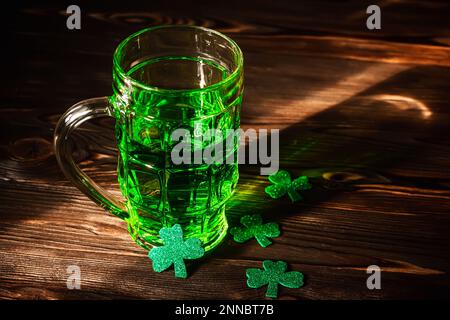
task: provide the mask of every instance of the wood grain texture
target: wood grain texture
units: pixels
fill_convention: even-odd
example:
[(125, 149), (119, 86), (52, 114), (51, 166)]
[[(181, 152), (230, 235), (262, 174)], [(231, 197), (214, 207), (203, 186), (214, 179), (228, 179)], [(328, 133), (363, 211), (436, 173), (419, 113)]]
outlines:
[[(78, 1), (83, 14), (81, 31), (67, 31), (64, 11), (70, 3), (42, 4), (30, 3), (14, 9), (10, 15), (6, 72), (8, 76), (1, 90), (0, 126), (0, 299), (100, 299), (118, 298), (177, 299), (261, 299), (265, 289), (250, 289), (245, 286), (245, 268), (258, 266), (265, 258), (289, 261), (291, 269), (304, 272), (307, 284), (300, 290), (280, 288), (280, 299), (409, 299), (450, 298), (450, 108), (450, 29), (448, 17), (450, 6), (446, 1), (382, 1), (382, 30), (371, 32), (365, 28), (366, 4), (359, 1), (234, 1), (213, 5), (209, 2), (188, 3), (180, 1), (141, 3)], [(229, 220), (233, 223), (243, 214), (258, 212), (282, 225), (282, 235), (268, 248), (262, 249), (253, 241), (241, 246), (229, 239), (212, 255), (188, 266), (191, 276), (188, 280), (175, 279), (172, 272), (154, 274), (145, 252), (131, 240), (122, 221), (104, 212), (67, 181), (57, 166), (52, 147), (53, 129), (60, 115), (72, 104), (82, 99), (111, 94), (111, 59), (114, 48), (125, 36), (146, 26), (170, 23), (203, 25), (227, 33), (239, 43), (245, 54), (246, 90), (242, 119), (243, 128), (281, 128), (281, 167), (296, 175), (307, 174), (315, 187), (305, 194), (305, 201), (292, 204), (287, 199), (269, 200), (263, 192), (268, 180), (259, 175), (259, 166), (242, 165), (238, 190), (228, 207)], [(117, 194), (115, 149), (111, 121), (94, 121), (75, 133), (76, 158), (82, 168), (101, 185)], [(373, 264), (382, 267), (382, 290), (367, 290), (366, 267)], [(81, 290), (68, 290), (66, 267), (74, 264), (80, 266), (82, 274)]]

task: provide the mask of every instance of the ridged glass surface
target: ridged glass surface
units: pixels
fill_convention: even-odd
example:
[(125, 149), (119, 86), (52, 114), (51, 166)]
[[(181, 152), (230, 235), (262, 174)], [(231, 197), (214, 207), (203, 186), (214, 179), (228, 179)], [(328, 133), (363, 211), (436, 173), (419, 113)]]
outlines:
[[(181, 128), (187, 130), (193, 138), (210, 129), (221, 130), (224, 134), (230, 129), (235, 130), (239, 128), (242, 97), (242, 74), (238, 74), (231, 81), (227, 81), (238, 66), (222, 61), (218, 51), (216, 56), (212, 55), (214, 48), (210, 48), (208, 54), (198, 52), (193, 48), (192, 55), (175, 55), (176, 50), (165, 50), (173, 54), (145, 57), (124, 67), (125, 77), (116, 76), (118, 103), (113, 107), (116, 118), (116, 136), (120, 153), (118, 168), (119, 181), (123, 195), (128, 199), (127, 210), (130, 214), (129, 223), (130, 232), (140, 245), (160, 244), (158, 232), (161, 228), (180, 223), (186, 238), (196, 237), (201, 240), (206, 250), (215, 246), (225, 235), (227, 227), (225, 212), (225, 204), (232, 194), (238, 181), (238, 167), (237, 162), (233, 164), (173, 164), (171, 157), (172, 149), (179, 141), (172, 141), (171, 135), (174, 130)], [(225, 139), (219, 136), (208, 136), (201, 134), (204, 139), (193, 144), (195, 152), (202, 152), (206, 148), (221, 144), (225, 150)], [(237, 137), (232, 139), (233, 145), (223, 156), (223, 163), (228, 156), (237, 155), (238, 141)], [(131, 78), (146, 87), (126, 87), (126, 78)], [(201, 32), (203, 41), (209, 40), (200, 28), (194, 32)], [(218, 45), (218, 41), (226, 41), (215, 37), (210, 40)], [(121, 52), (125, 55), (129, 54), (125, 49)], [(126, 57), (121, 61), (128, 61)]]

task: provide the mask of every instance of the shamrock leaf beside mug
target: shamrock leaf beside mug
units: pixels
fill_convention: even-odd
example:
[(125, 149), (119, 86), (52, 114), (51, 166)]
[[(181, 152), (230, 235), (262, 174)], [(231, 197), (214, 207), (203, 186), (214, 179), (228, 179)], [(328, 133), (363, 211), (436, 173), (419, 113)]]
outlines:
[(255, 237), (257, 241), (262, 247), (266, 247), (272, 243), (269, 238), (279, 237), (280, 233), (279, 227), (277, 223), (269, 223), (263, 224), (261, 215), (256, 214), (254, 215), (249, 215), (243, 216), (240, 220), (241, 224), (245, 227), (234, 227), (229, 231), (233, 236), (233, 238), (236, 242), (241, 243), (245, 242), (254, 237)]
[(265, 192), (271, 197), (277, 199), (281, 197), (287, 193), (292, 201), (295, 202), (304, 198), (296, 190), (308, 190), (312, 188), (307, 176), (302, 176), (292, 181), (289, 173), (283, 169), (268, 177), (268, 179), (273, 184), (265, 188)]
[(287, 263), (283, 261), (274, 262), (266, 259), (263, 263), (264, 270), (253, 268), (249, 268), (246, 273), (247, 279), (247, 285), (252, 288), (258, 288), (268, 284), (268, 288), (266, 292), (266, 297), (277, 298), (278, 294), (278, 283), (289, 288), (300, 288), (303, 284), (303, 274), (297, 271), (286, 272), (287, 267)]
[(201, 246), (201, 241), (196, 238), (191, 238), (184, 241), (183, 238), (183, 233), (180, 224), (176, 224), (170, 228), (163, 228), (158, 232), (165, 246), (155, 247), (149, 251), (149, 257), (152, 261), (154, 271), (161, 272), (169, 268), (173, 263), (175, 272), (175, 276), (179, 278), (187, 278), (187, 272), (184, 259), (196, 259), (202, 257), (205, 251)]

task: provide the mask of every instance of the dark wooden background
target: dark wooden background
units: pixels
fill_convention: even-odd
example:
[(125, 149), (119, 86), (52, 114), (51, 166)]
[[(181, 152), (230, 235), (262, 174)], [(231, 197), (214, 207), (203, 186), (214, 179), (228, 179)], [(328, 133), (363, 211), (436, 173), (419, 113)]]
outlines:
[[(367, 1), (244, 1), (222, 3), (179, 1), (73, 1), (82, 9), (82, 30), (67, 31), (65, 11), (70, 2), (59, 1), (52, 3), (21, 2), (8, 12), (6, 40), (2, 44), (2, 74), (0, 120), (0, 298), (12, 299), (203, 298), (259, 299), (264, 297), (265, 288), (251, 289), (245, 286), (245, 268), (260, 266), (263, 259), (281, 259), (306, 275), (306, 285), (300, 289), (280, 288), (280, 299), (347, 299), (450, 298), (450, 104), (450, 6), (447, 1), (377, 1), (382, 9), (382, 30), (370, 31), (365, 28)], [(159, 274), (153, 272), (145, 251), (133, 243), (123, 222), (99, 208), (65, 179), (57, 165), (52, 147), (53, 128), (63, 111), (80, 99), (111, 94), (111, 61), (114, 48), (124, 37), (144, 27), (161, 24), (194, 24), (214, 28), (231, 36), (242, 48), (245, 56), (246, 90), (242, 118), (243, 128), (281, 128), (281, 167), (296, 175), (307, 174), (315, 185), (301, 203), (291, 204), (287, 198), (271, 201), (263, 192), (268, 180), (258, 174), (258, 167), (242, 166), (238, 191), (229, 206), (228, 213), (232, 222), (241, 214), (260, 212), (269, 220), (278, 220), (284, 233), (266, 250), (253, 241), (241, 246), (228, 239), (223, 246), (207, 259), (188, 267), (191, 275), (187, 280), (175, 279), (172, 271)], [(117, 193), (114, 141), (109, 120), (88, 124), (76, 133), (76, 157), (84, 170), (103, 186)], [(382, 290), (368, 290), (366, 268), (374, 263), (382, 268)], [(81, 269), (81, 290), (68, 290), (66, 267), (77, 264)]]

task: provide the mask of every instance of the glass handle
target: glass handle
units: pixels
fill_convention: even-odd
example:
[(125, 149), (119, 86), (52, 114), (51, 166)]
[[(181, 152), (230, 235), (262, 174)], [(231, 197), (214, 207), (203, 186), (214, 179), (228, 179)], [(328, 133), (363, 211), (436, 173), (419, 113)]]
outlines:
[(129, 216), (126, 210), (123, 202), (116, 199), (109, 193), (94, 182), (85, 174), (80, 169), (75, 163), (72, 156), (72, 146), (68, 143), (68, 139), (73, 130), (86, 121), (95, 118), (111, 116), (108, 110), (110, 103), (108, 97), (100, 97), (81, 101), (74, 105), (65, 112), (60, 119), (55, 129), (54, 142), (55, 154), (60, 167), (67, 178), (72, 182), (84, 193), (91, 199), (106, 210), (125, 220)]

